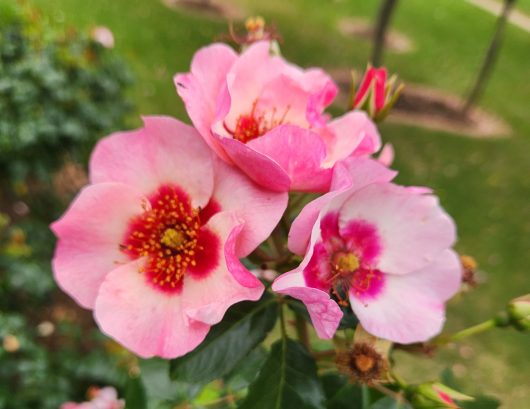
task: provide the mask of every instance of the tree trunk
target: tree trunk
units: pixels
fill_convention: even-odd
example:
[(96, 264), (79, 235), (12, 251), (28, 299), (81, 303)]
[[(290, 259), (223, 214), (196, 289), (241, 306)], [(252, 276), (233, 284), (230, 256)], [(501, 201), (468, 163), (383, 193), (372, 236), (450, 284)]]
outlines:
[(466, 116), (471, 108), (479, 99), (482, 94), (487, 83), (491, 75), (501, 47), (505, 29), (509, 14), (514, 5), (516, 0), (504, 0), (504, 5), (502, 11), (497, 20), (496, 27), (493, 37), (483, 60), (481, 68), (473, 86), (462, 109), (462, 115)]
[(381, 65), (382, 61), (383, 50), (385, 45), (386, 34), (390, 21), (393, 12), (398, 0), (382, 0), (380, 6), (377, 17), (376, 24), (374, 28), (374, 40), (371, 62), (376, 67)]

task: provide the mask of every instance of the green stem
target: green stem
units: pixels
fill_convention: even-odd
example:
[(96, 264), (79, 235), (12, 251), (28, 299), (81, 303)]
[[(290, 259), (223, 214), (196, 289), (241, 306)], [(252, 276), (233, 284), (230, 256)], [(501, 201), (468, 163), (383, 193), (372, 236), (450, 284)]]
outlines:
[(447, 342), (456, 341), (460, 340), (473, 335), (483, 332), (496, 327), (497, 323), (495, 319), (492, 319), (465, 329), (458, 332), (449, 337)]
[(287, 334), (286, 325), (285, 319), (283, 306), (283, 302), (281, 302), (279, 307), (280, 323), (280, 327), (282, 335), (282, 338), (285, 339), (287, 338)]
[(306, 320), (300, 315), (296, 313), (295, 318), (295, 325), (299, 341), (303, 344), (308, 352), (311, 352), (311, 348)]
[(408, 386), (405, 380), (400, 376), (394, 372), (392, 372), (391, 375), (394, 380), (401, 390), (405, 390), (407, 387)]
[(369, 409), (370, 405), (370, 392), (368, 386), (364, 385), (363, 384), (361, 388), (362, 396), (362, 409)]

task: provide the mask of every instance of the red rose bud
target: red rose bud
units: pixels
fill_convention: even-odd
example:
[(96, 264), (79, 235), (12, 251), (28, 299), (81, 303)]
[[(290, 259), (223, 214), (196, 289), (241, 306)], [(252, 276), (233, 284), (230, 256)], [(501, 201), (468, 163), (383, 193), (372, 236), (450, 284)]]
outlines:
[(368, 65), (366, 72), (361, 82), (354, 95), (352, 103), (352, 108), (366, 111), (374, 121), (380, 121), (386, 117), (393, 106), (396, 102), (404, 87), (403, 83), (397, 84), (397, 75), (392, 75), (389, 79), (386, 68), (376, 68)]
[(458, 409), (461, 407), (454, 401), (470, 401), (475, 399), (450, 388), (440, 383), (427, 383), (419, 385), (415, 391), (412, 401), (414, 408), (421, 409), (431, 409), (434, 407), (439, 408)]
[(529, 294), (513, 299), (508, 305), (508, 313), (511, 322), (515, 328), (521, 331), (530, 330), (530, 294)]

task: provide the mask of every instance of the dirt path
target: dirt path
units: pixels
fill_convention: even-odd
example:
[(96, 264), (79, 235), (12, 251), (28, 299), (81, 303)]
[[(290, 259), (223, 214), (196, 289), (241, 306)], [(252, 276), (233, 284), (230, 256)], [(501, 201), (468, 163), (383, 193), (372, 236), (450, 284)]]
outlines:
[[(467, 2), (488, 12), (493, 15), (497, 16), (500, 14), (502, 7), (502, 2), (494, 0), (466, 0)], [(509, 21), (514, 25), (520, 28), (525, 31), (530, 33), (530, 16), (527, 15), (517, 10), (512, 10), (509, 17)]]

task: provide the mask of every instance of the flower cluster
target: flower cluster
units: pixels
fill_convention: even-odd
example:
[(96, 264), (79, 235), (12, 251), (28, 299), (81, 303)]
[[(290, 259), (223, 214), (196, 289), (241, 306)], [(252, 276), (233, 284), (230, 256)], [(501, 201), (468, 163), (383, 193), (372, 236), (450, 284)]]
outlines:
[[(229, 306), (244, 300), (259, 300), (266, 287), (240, 260), (254, 252), (276, 229), (288, 206), (289, 192), (310, 192), (323, 194), (305, 206), (292, 223), (288, 237), (288, 249), (303, 261), (294, 269), (278, 276), (271, 287), (275, 293), (300, 299), (306, 306), (319, 337), (332, 338), (346, 309), (351, 309), (368, 333), (400, 344), (424, 341), (440, 332), (444, 319), (444, 303), (460, 288), (462, 267), (452, 247), (456, 238), (455, 225), (428, 188), (399, 186), (392, 181), (397, 173), (388, 168), (392, 154), (386, 150), (381, 161), (370, 158), (381, 149), (381, 138), (371, 116), (356, 108), (335, 119), (325, 112), (337, 93), (337, 86), (322, 69), (303, 69), (284, 60), (269, 41), (256, 41), (239, 54), (224, 44), (213, 44), (196, 52), (189, 72), (175, 75), (176, 90), (184, 102), (193, 127), (167, 117), (145, 117), (143, 129), (116, 133), (98, 142), (90, 161), (90, 184), (82, 190), (61, 219), (51, 226), (58, 239), (53, 265), (55, 277), (60, 286), (83, 307), (94, 310), (95, 319), (102, 331), (142, 357), (159, 356), (172, 359), (190, 352), (202, 342), (212, 326), (220, 322)], [(361, 108), (368, 97), (375, 105), (367, 112), (384, 108), (386, 71), (381, 75), (369, 73), (354, 105)], [(378, 77), (372, 88), (367, 81), (370, 76)], [(275, 264), (277, 271), (290, 264)]]

